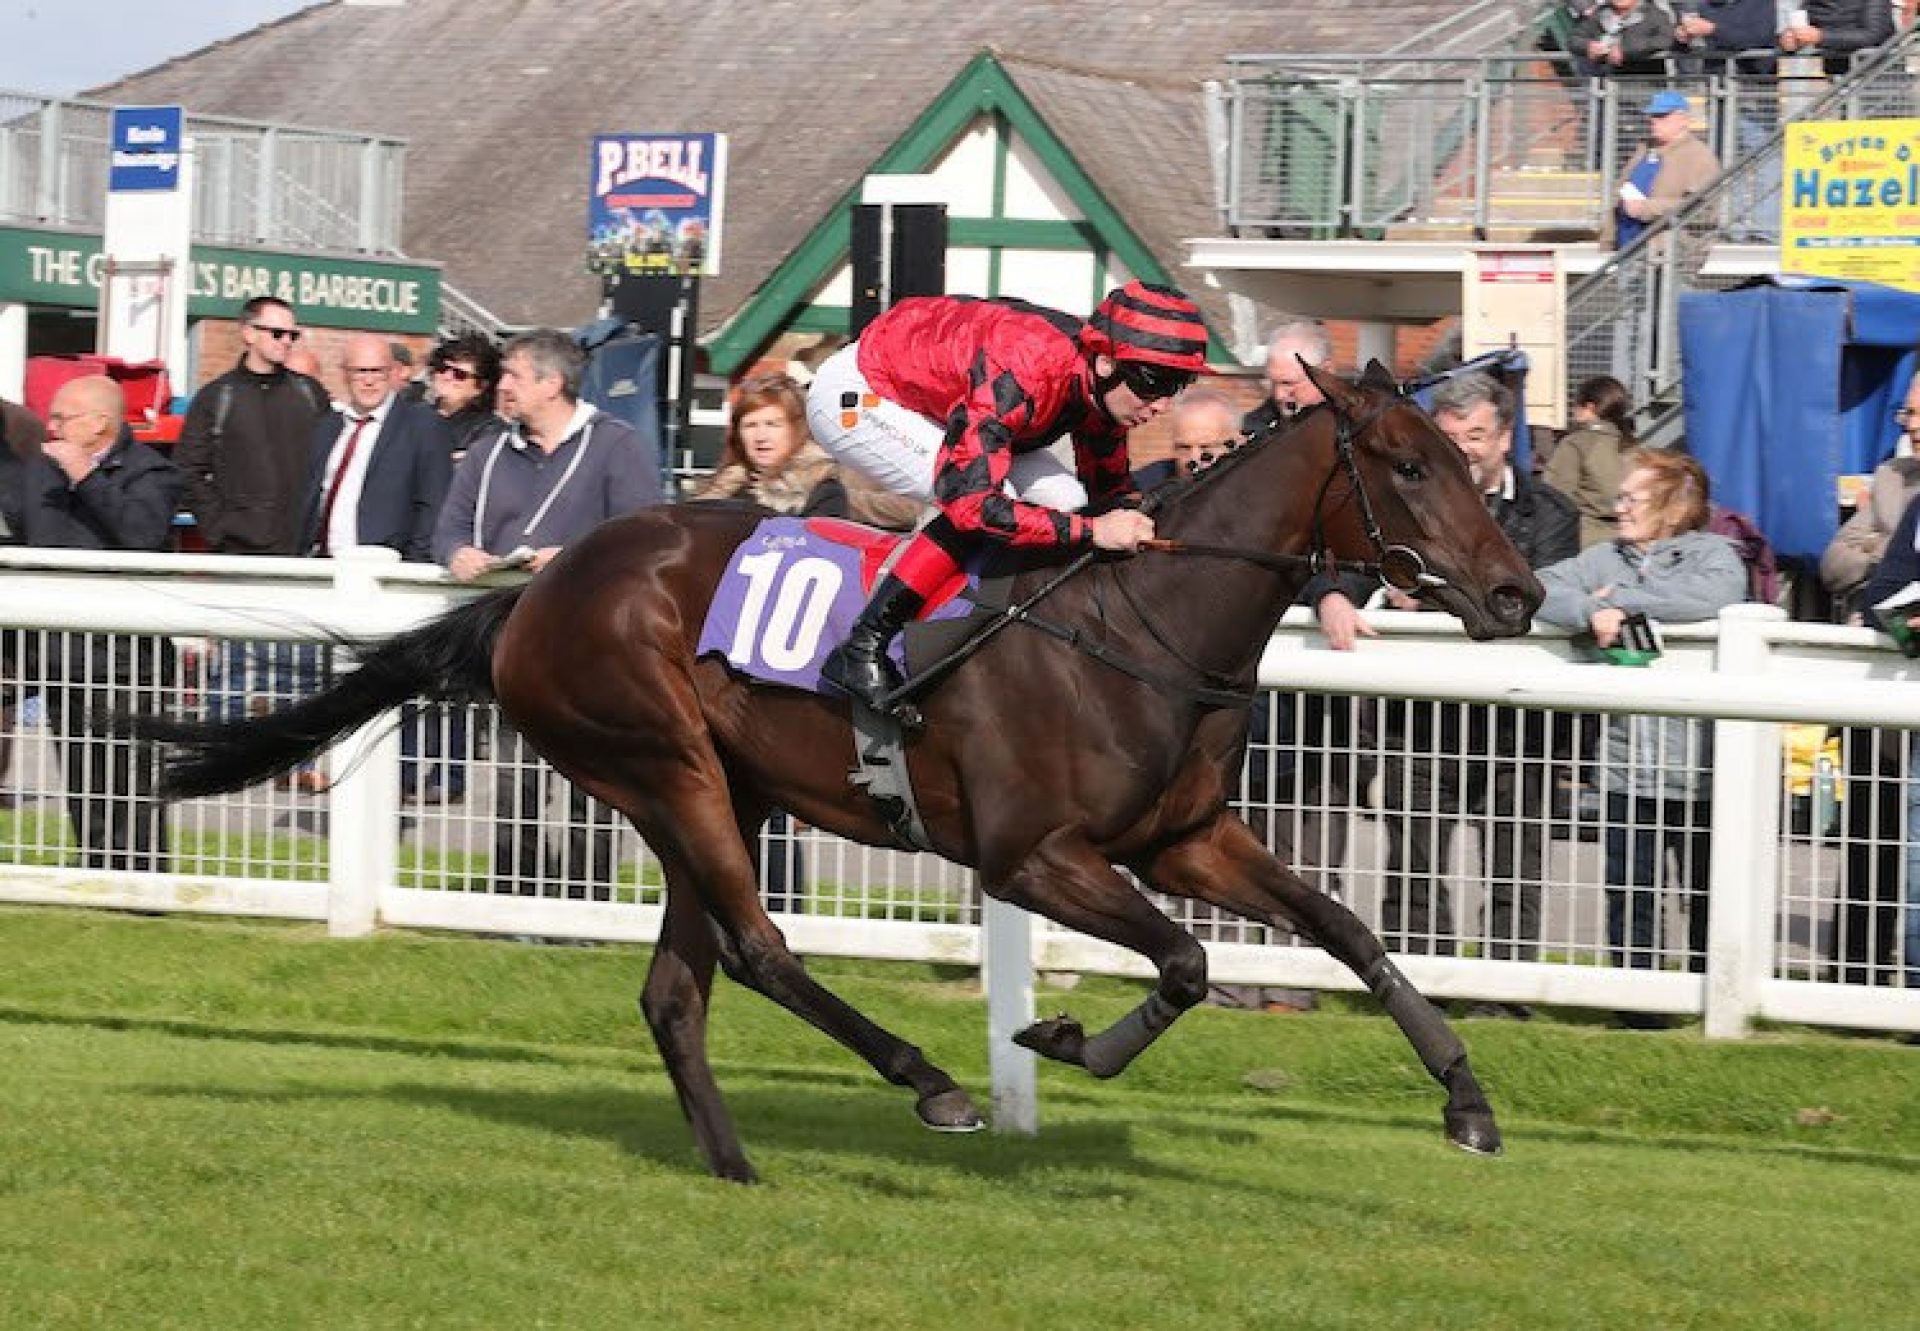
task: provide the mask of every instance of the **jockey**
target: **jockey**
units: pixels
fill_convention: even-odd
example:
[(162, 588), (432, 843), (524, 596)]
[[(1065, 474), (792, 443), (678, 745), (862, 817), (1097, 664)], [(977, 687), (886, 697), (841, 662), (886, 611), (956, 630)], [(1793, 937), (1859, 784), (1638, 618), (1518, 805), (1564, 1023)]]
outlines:
[[(940, 511), (908, 544), (842, 643), (823, 662), (822, 677), (877, 712), (901, 680), (886, 652), (893, 639), (943, 585), (959, 575), (964, 557), (983, 540), (1030, 548), (1134, 550), (1153, 536), (1153, 521), (1130, 505), (1137, 501), (1126, 450), (1127, 432), (1166, 411), (1172, 397), (1205, 368), (1207, 333), (1195, 303), (1178, 290), (1135, 281), (1111, 291), (1087, 321), (1012, 299), (933, 297), (902, 300), (821, 366), (808, 394), (812, 434), (828, 451), (896, 492), (935, 502)], [(1063, 434), (1071, 436), (1077, 479), (1045, 448)], [(1090, 496), (1103, 511), (1091, 518), (1080, 515)]]

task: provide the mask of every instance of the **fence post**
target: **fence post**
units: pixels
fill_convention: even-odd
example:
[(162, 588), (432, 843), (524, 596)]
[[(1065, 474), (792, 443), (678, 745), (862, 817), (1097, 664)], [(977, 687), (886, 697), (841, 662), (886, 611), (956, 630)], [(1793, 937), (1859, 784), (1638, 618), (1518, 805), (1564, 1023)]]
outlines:
[(1035, 1016), (1032, 947), (1032, 917), (1023, 909), (979, 892), (983, 907), (982, 932), (982, 968), (988, 1006), (988, 1028), (993, 1129), (997, 1132), (1030, 1135), (1037, 1133), (1036, 1054), (1013, 1043), (1012, 1036), (1032, 1023)]
[[(328, 930), (332, 936), (361, 936), (372, 932), (378, 923), (380, 891), (398, 877), (399, 741), (394, 713), (383, 713), (346, 737), (331, 753), (329, 770), (332, 780), (327, 796), (329, 863)], [(362, 602), (382, 595), (377, 572), (398, 562), (397, 553), (379, 548), (347, 550), (334, 560), (334, 591), (341, 599)]]
[[(1773, 974), (1774, 912), (1779, 883), (1781, 780), (1781, 727), (1777, 722), (1715, 721), (1712, 782), (1711, 872), (1708, 892), (1709, 926), (1707, 946), (1704, 1030), (1709, 1038), (1745, 1037), (1758, 1006), (1759, 988)], [(1733, 675), (1766, 675), (1771, 649), (1765, 626), (1788, 618), (1775, 606), (1742, 603), (1720, 611), (1715, 672)]]

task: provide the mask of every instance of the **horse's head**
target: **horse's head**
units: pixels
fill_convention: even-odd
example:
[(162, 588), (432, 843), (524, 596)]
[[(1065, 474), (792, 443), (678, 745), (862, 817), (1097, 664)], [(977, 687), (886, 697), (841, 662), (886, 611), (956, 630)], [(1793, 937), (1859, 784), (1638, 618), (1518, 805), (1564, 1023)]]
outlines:
[(1470, 637), (1480, 639), (1525, 634), (1544, 591), (1526, 562), (1489, 513), (1457, 448), (1376, 360), (1356, 386), (1311, 366), (1307, 372), (1325, 397), (1335, 421), (1336, 457), (1322, 517), (1330, 551), (1339, 557), (1380, 563), (1389, 583), (1460, 617)]

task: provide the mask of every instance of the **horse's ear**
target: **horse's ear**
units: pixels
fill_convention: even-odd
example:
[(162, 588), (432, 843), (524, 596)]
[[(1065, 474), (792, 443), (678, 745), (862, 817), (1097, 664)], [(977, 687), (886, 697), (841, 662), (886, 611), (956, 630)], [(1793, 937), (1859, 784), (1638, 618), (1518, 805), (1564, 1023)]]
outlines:
[(1377, 359), (1370, 359), (1359, 381), (1361, 387), (1379, 389), (1391, 394), (1398, 395), (1401, 390), (1400, 384), (1390, 370)]
[(1301, 357), (1301, 364), (1312, 383), (1317, 387), (1328, 402), (1339, 413), (1350, 417), (1360, 414), (1361, 396), (1359, 392), (1331, 370), (1310, 365)]

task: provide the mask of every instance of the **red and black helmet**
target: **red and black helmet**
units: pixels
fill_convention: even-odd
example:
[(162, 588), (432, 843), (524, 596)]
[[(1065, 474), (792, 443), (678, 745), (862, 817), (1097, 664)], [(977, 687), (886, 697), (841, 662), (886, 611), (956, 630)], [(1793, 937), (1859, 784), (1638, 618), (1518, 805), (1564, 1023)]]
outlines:
[(1207, 331), (1197, 306), (1183, 293), (1173, 288), (1133, 280), (1107, 294), (1088, 321), (1095, 336), (1093, 350), (1111, 355), (1115, 360), (1148, 362), (1195, 375), (1206, 371)]

